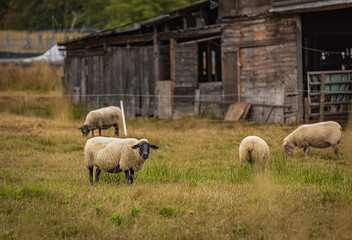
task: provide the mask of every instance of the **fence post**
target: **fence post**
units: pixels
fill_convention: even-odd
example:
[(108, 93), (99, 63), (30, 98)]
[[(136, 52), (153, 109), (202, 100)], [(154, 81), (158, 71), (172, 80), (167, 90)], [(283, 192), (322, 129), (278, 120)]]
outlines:
[(325, 99), (325, 74), (326, 73), (322, 72), (321, 77), (320, 94), (320, 116), (319, 120), (320, 122), (324, 121), (324, 113), (325, 103), (324, 105)]

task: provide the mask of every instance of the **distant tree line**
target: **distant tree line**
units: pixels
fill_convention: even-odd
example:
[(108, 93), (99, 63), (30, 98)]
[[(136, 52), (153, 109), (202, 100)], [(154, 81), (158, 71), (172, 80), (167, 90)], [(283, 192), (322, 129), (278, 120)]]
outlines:
[(0, 29), (5, 30), (22, 30), (59, 29), (82, 28), (96, 28), (103, 29), (116, 27), (141, 20), (150, 18), (174, 9), (196, 1), (197, 0), (0, 0)]

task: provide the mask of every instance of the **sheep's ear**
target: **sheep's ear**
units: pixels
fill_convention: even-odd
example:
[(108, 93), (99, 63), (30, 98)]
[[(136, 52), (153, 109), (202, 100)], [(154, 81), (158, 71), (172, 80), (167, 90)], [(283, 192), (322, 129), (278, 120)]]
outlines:
[(132, 149), (137, 149), (139, 146), (139, 144), (137, 144), (133, 146), (132, 145)]
[(78, 128), (76, 129), (82, 130), (84, 128), (82, 127)]
[(159, 147), (155, 145), (151, 144), (150, 147), (154, 149), (158, 149)]

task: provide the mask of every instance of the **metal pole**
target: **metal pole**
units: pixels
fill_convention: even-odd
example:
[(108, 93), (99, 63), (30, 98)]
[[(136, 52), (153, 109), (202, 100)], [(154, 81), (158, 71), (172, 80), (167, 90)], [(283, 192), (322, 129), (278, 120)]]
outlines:
[(127, 130), (126, 126), (125, 117), (123, 105), (123, 101), (121, 99), (120, 102), (121, 110), (122, 114), (122, 118), (124, 130), (125, 135), (127, 138)]

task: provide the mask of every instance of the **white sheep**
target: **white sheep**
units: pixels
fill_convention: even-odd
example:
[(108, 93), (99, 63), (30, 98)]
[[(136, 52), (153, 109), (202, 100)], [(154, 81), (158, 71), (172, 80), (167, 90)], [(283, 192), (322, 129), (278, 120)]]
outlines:
[(239, 156), (242, 167), (244, 165), (245, 161), (249, 161), (251, 165), (253, 169), (255, 165), (259, 165), (264, 173), (265, 167), (270, 155), (270, 153), (269, 148), (267, 144), (262, 138), (255, 136), (246, 136), (248, 137), (244, 138), (240, 145), (239, 150)]
[(94, 136), (94, 131), (95, 129), (99, 129), (99, 134), (101, 137), (101, 130), (104, 129), (108, 129), (113, 126), (115, 127), (115, 135), (118, 136), (119, 134), (119, 125), (121, 121), (121, 112), (120, 108), (114, 106), (110, 106), (108, 107), (107, 107), (91, 111), (87, 114), (85, 121), (82, 127), (78, 128), (82, 131), (83, 136), (88, 136), (88, 135), (91, 129), (92, 133), (93, 138)]
[(326, 148), (332, 146), (334, 149), (334, 153), (338, 156), (338, 145), (340, 142), (342, 135), (342, 127), (336, 122), (330, 121), (311, 124), (305, 124), (300, 126), (285, 138), (282, 146), (284, 147), (287, 154), (291, 155), (295, 147), (303, 148), (303, 150), (310, 158), (311, 154), (310, 151), (310, 147), (319, 148)]
[(96, 166), (95, 178), (97, 183), (101, 171), (112, 173), (124, 172), (128, 183), (133, 184), (134, 172), (141, 170), (150, 153), (150, 148), (157, 149), (160, 147), (149, 143), (147, 139), (142, 139), (138, 140), (134, 138), (128, 138), (124, 139), (103, 137), (96, 137), (88, 140), (85, 146), (84, 153), (84, 159), (86, 168), (89, 169), (89, 174), (90, 182), (93, 183), (93, 167)]

